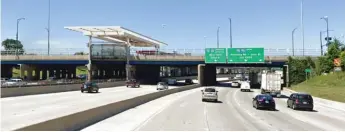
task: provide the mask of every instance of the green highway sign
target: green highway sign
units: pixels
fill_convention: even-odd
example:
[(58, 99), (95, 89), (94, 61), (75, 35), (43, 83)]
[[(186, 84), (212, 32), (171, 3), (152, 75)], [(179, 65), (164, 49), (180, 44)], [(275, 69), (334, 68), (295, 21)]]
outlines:
[(265, 62), (264, 49), (265, 48), (228, 48), (228, 63), (263, 63)]
[(226, 63), (226, 48), (206, 48), (205, 51), (205, 63)]
[(309, 72), (310, 74), (311, 70), (312, 69), (307, 68), (309, 69), (305, 69), (305, 72)]

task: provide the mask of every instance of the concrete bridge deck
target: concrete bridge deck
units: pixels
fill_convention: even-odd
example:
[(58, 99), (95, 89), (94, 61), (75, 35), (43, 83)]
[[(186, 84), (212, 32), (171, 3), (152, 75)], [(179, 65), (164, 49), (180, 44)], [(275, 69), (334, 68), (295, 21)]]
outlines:
[[(33, 55), (22, 55), (18, 56), (12, 55), (4, 55), (6, 56), (1, 56), (1, 62), (8, 61), (55, 61), (53, 60), (59, 61), (64, 60), (87, 61), (88, 57), (87, 55), (69, 55), (53, 56)], [(145, 55), (147, 56), (141, 55), (137, 55), (135, 56), (131, 56), (131, 60), (134, 61), (204, 61), (204, 56), (183, 56), (163, 55)], [(265, 58), (266, 62), (275, 61), (284, 61), (284, 62), (288, 60), (288, 56), (266, 56)], [(93, 58), (93, 60), (106, 61), (124, 61), (125, 59), (97, 58)], [(298, 56), (294, 58), (302, 58), (304, 57)], [(311, 57), (314, 59), (317, 57)]]

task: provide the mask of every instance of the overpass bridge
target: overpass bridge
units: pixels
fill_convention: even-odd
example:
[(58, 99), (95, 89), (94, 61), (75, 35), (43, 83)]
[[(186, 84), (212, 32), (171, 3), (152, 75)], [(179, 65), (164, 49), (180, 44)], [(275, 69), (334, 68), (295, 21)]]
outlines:
[[(36, 80), (40, 78), (44, 79), (53, 75), (57, 75), (63, 78), (74, 78), (76, 75), (76, 66), (84, 66), (88, 64), (88, 55), (29, 55), (25, 55), (2, 55), (1, 62), (1, 69), (3, 77), (11, 77), (12, 73), (12, 68), (16, 66), (20, 65), (21, 73), (22, 76), (27, 75), (28, 79), (32, 80)], [(158, 72), (163, 71), (162, 66), (171, 66), (180, 69), (183, 75), (188, 76), (197, 73), (197, 65), (204, 64), (204, 55), (138, 55), (132, 54), (130, 58), (129, 64), (139, 71), (142, 71), (141, 74), (146, 74), (150, 75), (153, 71)], [(92, 62), (94, 66), (93, 71), (94, 78), (120, 78), (126, 76), (125, 69), (126, 59), (118, 59), (107, 56), (92, 56)], [(266, 64), (246, 64), (252, 66), (254, 65), (262, 67), (268, 66), (275, 67), (280, 67), (284, 65), (288, 58), (287, 55), (278, 55), (274, 56), (266, 56), (265, 58)], [(33, 72), (38, 73), (42, 72), (42, 75), (38, 76), (32, 76)], [(299, 58), (304, 58), (299, 56), (295, 56)], [(231, 65), (230, 63), (225, 65)], [(234, 63), (233, 66), (237, 66)]]

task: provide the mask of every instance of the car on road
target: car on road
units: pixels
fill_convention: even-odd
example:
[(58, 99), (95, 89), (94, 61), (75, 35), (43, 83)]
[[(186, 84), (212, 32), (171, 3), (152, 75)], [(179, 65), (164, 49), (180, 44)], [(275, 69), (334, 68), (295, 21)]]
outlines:
[(99, 88), (97, 84), (97, 83), (89, 81), (86, 81), (88, 82), (83, 83), (81, 87), (81, 91), (83, 94), (85, 90), (86, 91), (89, 93), (94, 92), (98, 93), (99, 92)]
[(263, 108), (273, 110), (275, 110), (275, 106), (276, 106), (275, 102), (272, 96), (268, 94), (258, 94), (260, 95), (256, 95), (253, 99), (252, 104), (254, 108), (259, 109)]
[(165, 82), (158, 82), (157, 86), (157, 90), (164, 90), (168, 89), (168, 84)]
[(189, 85), (194, 83), (193, 82), (192, 79), (185, 79), (185, 84)]
[(243, 91), (249, 91), (250, 92), (251, 91), (250, 86), (250, 82), (248, 81), (244, 81), (241, 83), (240, 90)]
[(171, 85), (176, 85), (177, 84), (177, 80), (175, 79), (168, 79), (168, 84)]
[(202, 99), (203, 103), (205, 101), (211, 100), (215, 102), (219, 101), (218, 100), (218, 91), (213, 87), (208, 87), (204, 88), (202, 91), (201, 89), (202, 95)]
[(236, 87), (236, 88), (240, 87), (240, 83), (236, 81), (232, 82), (231, 83), (231, 87)]
[(134, 79), (129, 79), (131, 80), (126, 81), (126, 87), (140, 87), (140, 82)]
[(313, 102), (313, 98), (310, 94), (304, 93), (292, 93), (288, 99), (287, 102), (287, 107), (290, 108), (295, 109), (293, 110), (300, 109), (305, 109), (311, 111), (313, 111), (313, 106), (314, 108)]

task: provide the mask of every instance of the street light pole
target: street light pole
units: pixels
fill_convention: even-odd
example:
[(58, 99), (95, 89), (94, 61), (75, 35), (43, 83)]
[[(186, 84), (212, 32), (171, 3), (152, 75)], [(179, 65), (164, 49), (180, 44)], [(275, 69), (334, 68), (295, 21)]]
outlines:
[(297, 28), (297, 27), (293, 29), (292, 34), (292, 53), (294, 57), (294, 33)]
[(320, 31), (320, 44), (321, 52), (321, 56), (323, 56), (323, 49), (322, 36), (322, 31)]
[(305, 55), (305, 51), (304, 36), (304, 27), (303, 12), (303, 0), (301, 0), (301, 24), (302, 36), (302, 40), (303, 50), (302, 48), (303, 52), (303, 57)]
[(17, 20), (17, 24), (16, 37), (17, 42), (18, 41), (18, 37), (19, 25), (20, 20), (25, 20), (25, 18), (20, 18), (18, 19)]
[(329, 44), (329, 27), (328, 20), (328, 16), (325, 16), (320, 19), (324, 19), (326, 21), (327, 29), (326, 28), (327, 36), (327, 44)]
[(204, 36), (205, 48), (206, 50), (207, 47), (206, 36)]
[(219, 48), (219, 31), (220, 27), (218, 27), (217, 32), (217, 48)]
[(232, 20), (233, 19), (229, 18), (229, 22), (230, 26), (229, 31), (230, 29), (230, 48), (232, 48)]
[(47, 27), (48, 35), (48, 41), (47, 39), (48, 43), (48, 57), (50, 54), (50, 0), (48, 2), (48, 29)]
[(322, 34), (325, 32), (333, 31), (335, 30), (329, 30), (325, 31), (320, 31), (320, 42), (321, 54), (322, 57), (323, 53), (323, 46), (326, 46), (324, 45), (323, 45), (322, 40), (323, 42), (322, 38)]

